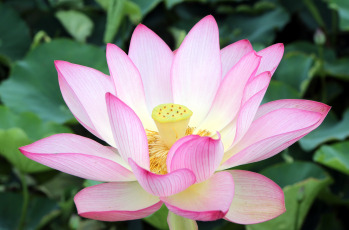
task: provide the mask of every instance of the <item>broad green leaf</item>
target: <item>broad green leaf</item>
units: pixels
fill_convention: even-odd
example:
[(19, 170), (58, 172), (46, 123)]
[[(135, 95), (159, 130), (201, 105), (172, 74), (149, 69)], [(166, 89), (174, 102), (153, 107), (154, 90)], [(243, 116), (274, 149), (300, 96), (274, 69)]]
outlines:
[(100, 184), (104, 183), (103, 182), (90, 180), (85, 180), (83, 184), (84, 187), (88, 187)]
[(299, 142), (303, 150), (309, 151), (314, 149), (321, 144), (330, 141), (339, 140), (343, 140), (349, 136), (349, 110), (346, 110), (341, 121), (337, 120), (332, 113), (329, 113), (322, 125), (301, 139)]
[(146, 0), (148, 1), (140, 0), (130, 0), (135, 3), (140, 7), (142, 15), (143, 15), (143, 17), (146, 15), (158, 5), (161, 1), (162, 0)]
[(230, 41), (224, 41), (222, 42), (230, 43), (237, 40), (244, 39), (249, 39), (252, 43), (257, 42), (264, 44), (271, 44), (275, 37), (275, 32), (282, 29), (286, 25), (290, 19), (288, 12), (284, 8), (278, 7), (273, 10), (267, 11), (261, 14), (254, 15), (238, 14), (232, 15), (227, 18), (224, 22), (220, 28), (220, 33), (222, 37), (226, 37), (230, 39)]
[(283, 82), (274, 80), (271, 80), (266, 93), (263, 99), (263, 103), (265, 103), (271, 101), (282, 99), (296, 99), (300, 98), (299, 92), (295, 89)]
[(51, 169), (47, 167), (29, 159), (19, 152), (18, 148), (25, 145), (32, 143), (32, 142), (23, 130), (18, 128), (13, 128), (6, 130), (0, 130), (0, 154), (6, 158), (9, 162), (21, 171), (29, 173), (38, 172), (47, 170)]
[(162, 230), (163, 229), (165, 230), (169, 228), (168, 225), (167, 221), (168, 213), (169, 211), (165, 205), (162, 205), (162, 206), (158, 211), (147, 217), (142, 219), (144, 220), (153, 226), (157, 228)]
[(182, 229), (191, 230), (197, 230), (198, 228), (197, 224), (195, 220), (188, 219), (177, 215), (171, 212), (169, 212), (169, 217), (168, 215), (169, 223), (171, 223), (171, 230), (184, 230)]
[(15, 60), (22, 58), (27, 51), (30, 45), (31, 39), (29, 35), (29, 29), (25, 23), (15, 11), (11, 8), (0, 2), (0, 59), (2, 58), (8, 61)]
[(313, 62), (313, 57), (299, 52), (290, 52), (285, 55), (278, 68), (275, 74), (275, 79), (283, 82), (297, 90), (302, 96), (307, 88), (309, 84), (311, 79), (310, 70), (312, 66)]
[(281, 230), (300, 229), (311, 206), (320, 191), (331, 183), (331, 178), (318, 166), (314, 164), (306, 162), (295, 162), (291, 164), (285, 163), (273, 166), (261, 172), (263, 174), (282, 186), (285, 196), (286, 212), (274, 219), (263, 223), (247, 226), (247, 230)]
[(341, 142), (331, 145), (325, 145), (321, 146), (321, 148), (317, 150), (314, 156), (314, 161), (318, 162), (324, 165), (349, 175), (349, 141), (345, 141), (347, 142)]
[(342, 59), (338, 59), (332, 62), (325, 62), (324, 69), (325, 67), (326, 74), (331, 76), (336, 77), (343, 80), (349, 80), (349, 58), (340, 58)]
[[(23, 198), (21, 194), (13, 193), (5, 192), (7, 193), (0, 193), (0, 229), (4, 230), (11, 229), (17, 229), (19, 222), (21, 210), (22, 206)], [(33, 230), (37, 228), (47, 215), (57, 210), (58, 206), (56, 202), (47, 198), (38, 196), (33, 196), (30, 200), (27, 212), (27, 216), (24, 229), (29, 230)]]
[(49, 43), (43, 44), (39, 46), (28, 54), (23, 60), (16, 63), (12, 70), (10, 77), (0, 85), (0, 95), (3, 103), (16, 113), (28, 111), (32, 112), (36, 114), (45, 121), (53, 121), (59, 123), (64, 123), (74, 118), (65, 104), (62, 98), (58, 83), (57, 73), (54, 66), (54, 60), (63, 60), (78, 64), (95, 68), (108, 74), (105, 58), (105, 52), (101, 49), (91, 45), (83, 44), (69, 40), (63, 39), (57, 39)]
[(50, 122), (42, 122), (35, 114), (25, 113), (18, 115), (14, 114), (7, 108), (3, 106), (0, 106), (0, 155), (4, 156), (8, 161), (22, 172), (28, 172), (28, 173), (48, 170), (51, 169), (47, 167), (29, 159), (19, 152), (18, 148), (31, 143), (41, 138), (54, 134), (72, 132), (67, 127)]
[(93, 28), (94, 27), (93, 22), (89, 17), (82, 13), (78, 11), (73, 10), (63, 11), (64, 10), (56, 12), (56, 16), (70, 35), (76, 39), (77, 41), (84, 42), (86, 41), (87, 37), (91, 35)]
[(338, 11), (339, 15), (339, 26), (342, 31), (349, 31), (349, 1), (345, 0), (327, 0), (325, 1), (329, 3), (329, 7), (333, 9)]

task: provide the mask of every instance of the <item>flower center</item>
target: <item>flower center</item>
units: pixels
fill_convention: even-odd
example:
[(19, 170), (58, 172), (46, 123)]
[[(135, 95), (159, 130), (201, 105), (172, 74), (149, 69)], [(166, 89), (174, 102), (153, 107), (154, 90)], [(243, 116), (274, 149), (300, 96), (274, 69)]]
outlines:
[[(159, 132), (148, 130), (146, 130), (146, 136), (147, 134), (149, 152), (150, 162), (150, 171), (157, 174), (166, 174), (167, 170), (166, 161), (168, 153), (172, 145), (179, 139), (183, 137), (188, 135), (192, 135), (195, 129), (194, 127), (188, 127), (189, 120), (192, 115), (192, 111), (191, 111), (186, 107), (182, 105), (174, 104), (171, 103), (167, 104), (162, 104), (158, 106), (153, 109), (152, 116), (157, 126)], [(194, 134), (202, 136), (210, 136), (211, 132), (207, 130), (200, 130)]]
[(162, 104), (155, 107), (152, 112), (152, 117), (159, 131), (161, 138), (169, 149), (176, 141), (184, 136), (189, 123), (190, 118), (193, 114), (191, 110), (189, 110), (186, 106), (170, 103), (166, 104)]

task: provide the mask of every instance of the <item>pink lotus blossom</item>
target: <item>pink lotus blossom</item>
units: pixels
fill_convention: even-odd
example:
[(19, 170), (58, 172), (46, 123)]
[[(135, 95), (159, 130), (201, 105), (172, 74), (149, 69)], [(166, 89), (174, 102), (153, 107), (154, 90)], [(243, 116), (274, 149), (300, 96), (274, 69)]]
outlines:
[(60, 134), (51, 136), (20, 148), (22, 153), (33, 160), (58, 170), (86, 179), (107, 182), (83, 189), (74, 198), (79, 215), (88, 218), (105, 221), (119, 221), (143, 218), (155, 212), (164, 204), (169, 210), (168, 224), (173, 227), (177, 221), (189, 221), (190, 226), (197, 228), (195, 220), (210, 221), (222, 218), (240, 224), (254, 224), (274, 218), (285, 212), (284, 194), (281, 188), (271, 180), (257, 173), (240, 170), (224, 170), (232, 167), (262, 160), (274, 156), (319, 126), (330, 109), (326, 104), (305, 100), (279, 100), (260, 105), (271, 78), (282, 57), (284, 49), (283, 44), (275, 44), (258, 52), (254, 51), (248, 40), (238, 41), (220, 50), (217, 24), (213, 16), (207, 16), (195, 25), (188, 34), (178, 50), (174, 52), (152, 31), (143, 25), (138, 25), (133, 34), (128, 54), (113, 44), (107, 45), (107, 58), (110, 76), (93, 69), (63, 61), (55, 62), (62, 94), (66, 103), (76, 118), (86, 129), (112, 147), (107, 147), (87, 138), (72, 134)]

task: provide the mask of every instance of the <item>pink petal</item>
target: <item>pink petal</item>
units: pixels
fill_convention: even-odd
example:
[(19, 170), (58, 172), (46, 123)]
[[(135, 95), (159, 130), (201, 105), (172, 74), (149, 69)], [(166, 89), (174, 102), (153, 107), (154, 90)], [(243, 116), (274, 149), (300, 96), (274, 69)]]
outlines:
[(281, 60), (284, 52), (284, 46), (282, 43), (278, 43), (268, 47), (262, 50), (257, 53), (258, 55), (262, 56), (261, 62), (257, 72), (256, 75), (266, 71), (270, 71), (272, 75), (275, 71)]
[(140, 185), (136, 182), (116, 182), (112, 183), (105, 183), (86, 188), (82, 190), (74, 197), (74, 201), (78, 210), (79, 215), (86, 218), (104, 221), (119, 221), (139, 219), (143, 218), (155, 212), (162, 206), (162, 202), (156, 197), (144, 191)]
[(194, 173), (187, 169), (181, 169), (168, 173), (164, 175), (158, 175), (148, 171), (140, 167), (131, 159), (129, 159), (129, 163), (138, 181), (145, 190), (155, 196), (159, 196), (161, 197), (166, 196), (170, 196), (174, 194), (178, 193), (184, 190), (196, 182)]
[(102, 181), (130, 181), (135, 180), (134, 174), (130, 171), (123, 161), (120, 156), (115, 153), (108, 147), (106, 147), (90, 139), (72, 134), (58, 134), (40, 140), (29, 145), (21, 147), (20, 150), (24, 155), (33, 160), (63, 172), (87, 179)]
[(227, 46), (222, 49), (221, 50), (222, 73), (222, 78), (224, 78), (231, 68), (244, 56), (253, 50), (251, 43), (246, 39), (245, 39), (238, 41)]
[(115, 93), (115, 91), (110, 77), (94, 69), (78, 65), (63, 61), (55, 61), (55, 66), (57, 70), (60, 87), (64, 100), (73, 114), (85, 128), (98, 137), (102, 139), (114, 147), (115, 145), (112, 137), (112, 133), (109, 124), (108, 116), (105, 101), (105, 94), (108, 92)]
[(271, 112), (254, 121), (249, 129), (242, 139), (239, 142), (226, 152), (220, 169), (224, 169), (243, 164), (259, 161), (270, 157), (278, 153), (289, 146), (314, 129), (320, 125), (327, 113), (321, 114), (321, 113), (297, 109), (282, 108)]
[(214, 100), (211, 108), (207, 116), (204, 121), (199, 127), (198, 129), (219, 130), (223, 129), (229, 122), (233, 120), (239, 109), (241, 101), (243, 96), (244, 88), (251, 76), (253, 77), (256, 70), (260, 62), (260, 57), (253, 51), (243, 57), (228, 73), (221, 83), (216, 96)]
[(140, 73), (143, 82), (148, 108), (150, 112), (155, 107), (160, 104), (173, 102), (171, 82), (170, 79), (170, 72), (173, 59), (173, 55), (172, 51), (163, 40), (152, 31), (152, 30), (141, 24), (136, 27), (133, 33), (131, 40), (129, 52), (129, 56), (138, 69)]
[(145, 127), (150, 128), (154, 130), (155, 126), (153, 122), (150, 117), (148, 109), (146, 105), (145, 95), (142, 80), (139, 71), (125, 52), (115, 45), (111, 44), (107, 44), (107, 60), (111, 76), (114, 82), (116, 90), (117, 96), (125, 103), (132, 108), (141, 120)]
[(236, 132), (234, 142), (238, 142), (245, 134), (249, 128), (253, 120), (261, 102), (265, 94), (271, 79), (271, 75), (270, 72), (264, 72), (256, 77), (249, 83), (245, 89), (244, 95), (242, 101), (242, 106), (237, 117)]
[(182, 168), (190, 169), (195, 175), (197, 183), (207, 180), (215, 171), (220, 164), (224, 153), (223, 145), (220, 139), (213, 139), (207, 136), (203, 137), (196, 135), (185, 136), (182, 141), (183, 143), (179, 146), (175, 144), (170, 150), (168, 154), (167, 162), (167, 166), (168, 172), (174, 172), (175, 170), (184, 169)]
[(133, 110), (124, 103), (119, 99), (113, 95), (108, 93), (106, 96), (106, 100), (110, 122), (112, 129), (115, 142), (118, 147), (119, 152), (124, 161), (128, 162), (129, 158), (133, 159), (137, 164), (146, 169), (149, 170), (149, 159), (148, 144), (146, 134), (141, 122)]
[(220, 172), (215, 174), (207, 180), (201, 183), (193, 185), (182, 192), (169, 197), (162, 197), (161, 200), (165, 203), (169, 210), (177, 215), (194, 220), (211, 221), (223, 218), (228, 211), (234, 195), (234, 183), (231, 174), (227, 172)]
[(176, 53), (174, 58), (171, 72), (173, 96), (175, 103), (184, 105), (194, 112), (191, 120), (190, 125), (195, 127), (201, 122), (209, 110), (219, 86), (221, 78), (221, 67), (219, 41), (218, 27), (214, 19), (211, 15), (204, 18), (193, 27), (184, 40)]
[(198, 226), (195, 220), (184, 218), (173, 213), (169, 211), (167, 220), (168, 224), (170, 230), (192, 230), (198, 230)]
[(268, 178), (257, 173), (240, 170), (229, 170), (228, 172), (233, 176), (235, 188), (234, 198), (228, 212), (224, 218), (229, 221), (241, 224), (254, 224), (266, 221), (274, 218), (280, 215), (286, 211), (283, 191), (278, 185)]

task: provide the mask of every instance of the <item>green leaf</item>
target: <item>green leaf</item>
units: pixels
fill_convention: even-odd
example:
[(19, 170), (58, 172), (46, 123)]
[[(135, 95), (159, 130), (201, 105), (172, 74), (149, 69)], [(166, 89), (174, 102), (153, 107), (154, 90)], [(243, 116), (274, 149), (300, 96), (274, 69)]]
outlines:
[(295, 89), (297, 89), (301, 96), (303, 95), (307, 88), (310, 82), (311, 78), (310, 71), (314, 60), (312, 56), (303, 53), (297, 52), (290, 52), (286, 54), (278, 67), (274, 78), (287, 84)]
[[(23, 198), (21, 194), (5, 192), (6, 193), (0, 193), (0, 229), (17, 229), (18, 225), (22, 206)], [(37, 229), (43, 219), (58, 208), (57, 204), (55, 201), (48, 199), (44, 197), (35, 196), (31, 198), (29, 203), (28, 212), (25, 224), (25, 229), (32, 230)]]
[(278, 7), (273, 10), (267, 11), (261, 14), (254, 15), (238, 14), (233, 15), (227, 18), (224, 22), (220, 28), (220, 36), (229, 38), (229, 41), (224, 41), (222, 42), (230, 43), (237, 40), (244, 39), (249, 39), (252, 43), (256, 42), (266, 44), (271, 44), (274, 40), (275, 36), (275, 32), (282, 29), (286, 25), (290, 19), (290, 17), (287, 11), (280, 7)]
[(0, 155), (4, 156), (9, 162), (21, 171), (30, 173), (48, 170), (51, 169), (47, 167), (29, 159), (19, 152), (18, 148), (31, 143), (41, 138), (58, 133), (67, 133), (72, 132), (67, 127), (50, 122), (42, 122), (36, 115), (28, 113), (24, 113), (20, 115), (13, 114), (7, 107), (0, 106)]
[(0, 3), (0, 57), (2, 56), (6, 59), (12, 60), (16, 60), (22, 57), (27, 51), (30, 45), (31, 39), (29, 35), (29, 29), (25, 23), (20, 17), (13, 9), (9, 7), (4, 4)]
[(349, 141), (345, 141), (347, 142), (341, 142), (331, 145), (325, 145), (321, 146), (321, 148), (317, 150), (314, 156), (314, 161), (318, 162), (324, 165), (337, 170), (341, 172), (349, 175)]
[(329, 113), (320, 127), (319, 127), (301, 139), (299, 142), (303, 150), (309, 151), (314, 149), (321, 144), (330, 141), (339, 140), (343, 140), (349, 136), (349, 110), (346, 110), (341, 121), (337, 121), (337, 120), (332, 113)]
[(135, 3), (140, 7), (143, 18), (144, 17), (158, 5), (161, 1), (162, 0), (146, 0), (148, 1), (140, 0), (130, 0)]
[(28, 111), (32, 112), (36, 114), (45, 121), (53, 121), (59, 123), (64, 123), (74, 118), (63, 101), (59, 87), (57, 77), (57, 73), (54, 66), (54, 60), (63, 60), (82, 65), (91, 67), (102, 71), (108, 74), (105, 58), (105, 52), (101, 49), (91, 45), (87, 45), (64, 39), (58, 39), (46, 44), (42, 44), (32, 51), (21, 61), (17, 62), (13, 69), (9, 78), (0, 85), (0, 95), (3, 103), (13, 111), (17, 113)]
[(195, 230), (198, 228), (197, 224), (195, 220), (188, 219), (177, 215), (171, 212), (169, 212), (169, 221), (171, 224), (171, 230), (181, 230), (185, 229), (190, 230)]
[(333, 9), (338, 11), (339, 17), (339, 26), (342, 31), (349, 31), (349, 1), (345, 0), (327, 0), (325, 1), (329, 3), (329, 7)]
[(336, 77), (340, 79), (348, 81), (349, 79), (349, 67), (348, 62), (349, 64), (349, 58), (340, 58), (342, 59), (338, 59), (332, 62), (325, 62), (324, 69), (325, 67), (326, 74), (331, 76)]
[(94, 26), (92, 20), (84, 14), (78, 11), (73, 10), (65, 11), (57, 11), (56, 16), (61, 23), (71, 36), (75, 38), (77, 41), (84, 42), (86, 41), (87, 37), (91, 35)]
[(271, 80), (264, 98), (263, 99), (263, 103), (265, 103), (271, 101), (282, 99), (296, 99), (300, 98), (300, 96), (296, 89), (295, 89), (283, 82), (279, 81)]
[(283, 187), (284, 195), (285, 193), (286, 212), (274, 219), (263, 223), (247, 226), (247, 230), (278, 230), (301, 229), (302, 224), (313, 202), (321, 190), (331, 183), (331, 178), (318, 166), (312, 163), (304, 162), (295, 162), (291, 164), (285, 163), (273, 166), (261, 172), (264, 175), (268, 177)]
[(165, 229), (163, 230), (169, 229), (167, 221), (168, 213), (169, 211), (165, 205), (162, 205), (162, 206), (158, 211), (147, 217), (142, 219), (144, 220), (153, 226), (159, 229)]

